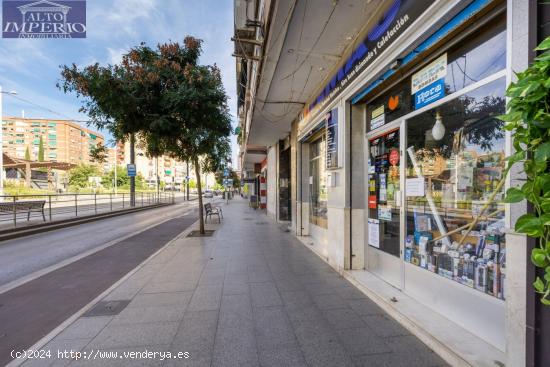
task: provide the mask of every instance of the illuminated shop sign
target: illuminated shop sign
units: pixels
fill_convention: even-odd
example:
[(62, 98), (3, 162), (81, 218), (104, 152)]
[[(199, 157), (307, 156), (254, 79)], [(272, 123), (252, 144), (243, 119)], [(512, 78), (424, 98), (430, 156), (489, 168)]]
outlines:
[(304, 116), (310, 112), (317, 108), (322, 108), (339, 94), (345, 86), (351, 82), (379, 57), (426, 9), (433, 4), (433, 0), (395, 0), (391, 6), (382, 18), (378, 25), (371, 29), (366, 38), (359, 45), (341, 68), (337, 72), (315, 100), (310, 104), (306, 111), (304, 111)]

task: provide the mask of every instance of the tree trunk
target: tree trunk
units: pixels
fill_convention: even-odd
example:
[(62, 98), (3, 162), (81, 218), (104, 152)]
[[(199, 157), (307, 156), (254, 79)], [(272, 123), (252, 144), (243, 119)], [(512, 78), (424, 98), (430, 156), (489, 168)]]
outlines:
[(200, 168), (199, 164), (198, 159), (194, 159), (195, 172), (197, 179), (198, 200), (199, 202), (199, 212), (200, 220), (199, 218), (200, 227), (199, 225), (200, 234), (205, 234), (204, 226), (204, 222), (202, 194), (201, 179), (200, 172)]

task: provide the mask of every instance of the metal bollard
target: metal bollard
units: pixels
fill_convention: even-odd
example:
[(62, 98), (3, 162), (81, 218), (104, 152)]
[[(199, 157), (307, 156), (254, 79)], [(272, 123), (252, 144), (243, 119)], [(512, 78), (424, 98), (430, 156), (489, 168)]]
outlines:
[(49, 209), (49, 219), (51, 223), (52, 220), (52, 212), (51, 199), (51, 195), (48, 195)]

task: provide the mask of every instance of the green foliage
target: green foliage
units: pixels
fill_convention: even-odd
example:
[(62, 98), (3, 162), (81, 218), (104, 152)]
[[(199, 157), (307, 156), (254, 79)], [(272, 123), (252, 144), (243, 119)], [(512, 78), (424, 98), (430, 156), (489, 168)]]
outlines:
[(196, 180), (192, 179), (190, 179), (189, 182), (189, 188), (191, 189), (195, 189), (197, 188), (197, 184)]
[(25, 155), (25, 160), (31, 160), (30, 152), (29, 147), (30, 146), (26, 146)]
[[(130, 178), (128, 175), (126, 166), (122, 166), (118, 165), (116, 173), (116, 179), (117, 187), (123, 189), (128, 189), (130, 186)], [(106, 188), (112, 188), (114, 182), (115, 176), (115, 172), (114, 168), (106, 174), (102, 176), (102, 186)], [(136, 189), (140, 190), (144, 190), (148, 187), (142, 175), (138, 174), (135, 181), (136, 183)]]
[(90, 186), (89, 177), (97, 177), (101, 176), (101, 174), (96, 166), (91, 165), (82, 164), (74, 168), (69, 171), (69, 186), (76, 188), (85, 188)]
[(38, 155), (38, 160), (39, 162), (43, 162), (44, 160), (44, 147), (43, 138), (44, 137), (40, 136), (39, 144)]
[[(140, 139), (150, 156), (165, 154), (193, 164), (198, 181), (198, 190), (201, 191), (200, 172), (216, 172), (229, 160), (230, 150), (231, 121), (227, 101), (227, 96), (223, 87), (220, 70), (217, 66), (200, 65), (198, 61), (201, 51), (201, 41), (192, 37), (186, 37), (183, 45), (171, 42), (151, 48), (142, 43), (124, 55), (120, 64), (102, 67), (97, 63), (80, 70), (75, 64), (62, 70), (63, 83), (57, 86), (67, 92), (75, 92), (85, 100), (81, 109), (97, 127), (109, 130), (119, 140), (134, 134)], [(204, 232), (202, 198), (199, 194), (200, 231)]]
[(550, 305), (550, 174), (548, 165), (550, 158), (550, 38), (546, 38), (535, 50), (543, 52), (537, 57), (532, 65), (524, 71), (517, 74), (517, 81), (508, 87), (507, 96), (510, 97), (507, 114), (499, 117), (508, 124), (504, 128), (513, 133), (513, 145), (516, 153), (508, 158), (510, 166), (517, 163), (523, 165), (526, 181), (521, 187), (512, 187), (507, 191), (506, 202), (511, 203), (516, 203), (526, 199), (533, 207), (533, 213), (523, 214), (517, 221), (515, 225), (515, 232), (523, 233), (538, 240), (538, 246), (531, 251), (531, 262), (545, 274), (537, 278), (533, 285), (536, 292), (541, 295), (541, 302), (546, 305)]
[(108, 159), (108, 150), (103, 144), (99, 143), (94, 147), (90, 147), (90, 157), (92, 161), (101, 164), (105, 163)]

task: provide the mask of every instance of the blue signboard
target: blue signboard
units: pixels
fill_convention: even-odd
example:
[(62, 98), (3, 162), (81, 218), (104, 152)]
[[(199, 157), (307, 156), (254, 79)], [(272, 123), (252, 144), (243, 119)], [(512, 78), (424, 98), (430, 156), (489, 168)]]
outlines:
[(415, 95), (415, 109), (419, 109), (436, 101), (444, 97), (445, 95), (445, 89), (444, 78), (438, 80), (418, 91)]
[(339, 110), (335, 109), (327, 114), (326, 122), (327, 140), (326, 163), (327, 169), (336, 168), (338, 167), (338, 111)]
[(135, 177), (136, 175), (136, 168), (135, 164), (127, 164), (127, 173), (129, 177)]

